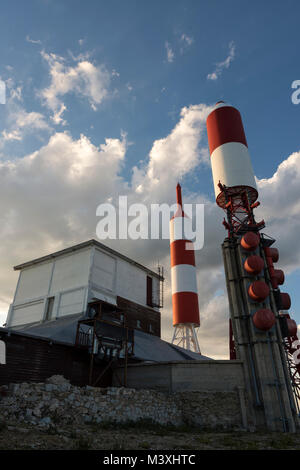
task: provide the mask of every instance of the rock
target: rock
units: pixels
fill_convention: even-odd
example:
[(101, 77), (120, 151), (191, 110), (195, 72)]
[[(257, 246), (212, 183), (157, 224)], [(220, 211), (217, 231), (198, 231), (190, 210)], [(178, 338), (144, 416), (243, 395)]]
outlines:
[(6, 397), (8, 394), (8, 390), (9, 390), (8, 386), (4, 385), (0, 386), (0, 396), (2, 396)]
[(66, 384), (70, 384), (70, 381), (61, 375), (54, 375), (46, 379), (46, 383), (50, 384), (59, 385)]
[(18, 428), (18, 432), (25, 434), (27, 434), (31, 431), (29, 429), (25, 428)]
[(36, 407), (33, 411), (33, 415), (37, 417), (40, 417), (41, 416), (41, 412), (40, 408)]
[(50, 417), (45, 417), (43, 418), (39, 421), (40, 426), (41, 425), (50, 425), (52, 422)]

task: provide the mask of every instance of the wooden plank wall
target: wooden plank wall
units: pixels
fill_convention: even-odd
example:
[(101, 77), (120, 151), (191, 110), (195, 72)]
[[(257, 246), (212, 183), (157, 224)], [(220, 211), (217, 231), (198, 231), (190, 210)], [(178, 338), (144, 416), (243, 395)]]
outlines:
[[(53, 375), (62, 375), (69, 380), (74, 385), (82, 386), (88, 384), (89, 380), (89, 366), (90, 356), (86, 350), (81, 350), (71, 346), (56, 343), (52, 343), (48, 340), (30, 337), (11, 333), (8, 337), (7, 333), (1, 332), (0, 339), (6, 343), (6, 365), (0, 365), (0, 385), (12, 383), (31, 382), (43, 382), (47, 378)], [(102, 378), (98, 386), (106, 387), (111, 385), (112, 381), (112, 373), (110, 369)], [(98, 377), (106, 365), (99, 362), (94, 364), (94, 378)]]

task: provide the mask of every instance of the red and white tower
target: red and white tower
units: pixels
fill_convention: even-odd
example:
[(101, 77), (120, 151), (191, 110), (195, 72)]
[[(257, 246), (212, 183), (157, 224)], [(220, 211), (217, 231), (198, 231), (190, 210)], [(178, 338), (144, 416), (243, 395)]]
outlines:
[(253, 210), (260, 204), (257, 200), (258, 195), (241, 116), (237, 109), (223, 102), (218, 102), (207, 118), (207, 129), (216, 202), (226, 213), (223, 223), (228, 233), (222, 245), (226, 281), (230, 311), (230, 358), (243, 360), (248, 407), (248, 420), (255, 426), (264, 426), (273, 431), (295, 432), (299, 427), (298, 415), (300, 410), (300, 369), (299, 365), (300, 349), (296, 358), (298, 345), (296, 333), (296, 324), (285, 311), (291, 307), (289, 294), (281, 292), (279, 288), (284, 282), (284, 272), (273, 267), (278, 260), (278, 249), (271, 247), (276, 240), (261, 232), (265, 225), (264, 221), (256, 222)]
[(183, 212), (182, 203), (181, 187), (178, 182), (176, 189), (177, 193), (177, 211), (170, 221), (170, 239), (172, 296), (174, 333), (172, 343), (195, 352), (200, 353), (199, 344), (195, 328), (200, 326), (195, 260), (194, 248), (192, 242), (187, 237), (191, 232), (191, 219)]

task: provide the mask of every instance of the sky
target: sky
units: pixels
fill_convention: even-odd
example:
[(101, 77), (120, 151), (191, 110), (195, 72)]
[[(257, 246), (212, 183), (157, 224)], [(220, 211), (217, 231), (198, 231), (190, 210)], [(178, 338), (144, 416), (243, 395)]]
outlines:
[[(96, 236), (96, 208), (100, 203), (118, 200), (119, 195), (127, 195), (130, 203), (174, 203), (176, 182), (180, 181), (185, 202), (205, 203), (205, 245), (196, 255), (201, 324), (199, 336), (202, 353), (215, 358), (228, 358), (228, 308), (220, 245), (226, 234), (221, 223), (225, 214), (215, 205), (205, 123), (207, 115), (216, 101), (222, 99), (236, 106), (241, 112), (258, 187), (261, 205), (256, 214), (266, 221), (265, 233), (273, 237), (280, 252), (278, 267), (285, 271), (286, 281), (281, 290), (290, 293), (292, 300), (291, 314), (300, 325), (300, 249), (298, 240), (300, 229), (300, 105), (292, 102), (292, 83), (300, 78), (298, 39), (299, 1), (190, 1), (172, 0), (156, 1), (113, 0), (107, 1), (47, 0), (5, 1), (1, 2), (0, 31), (0, 78), (6, 87), (6, 104), (0, 104), (0, 322), (5, 322), (8, 307), (12, 300), (17, 280), (13, 266)], [(153, 269), (160, 263), (165, 267), (165, 306), (162, 312), (162, 338), (170, 340), (172, 336), (169, 245), (167, 240), (107, 240), (107, 244)]]

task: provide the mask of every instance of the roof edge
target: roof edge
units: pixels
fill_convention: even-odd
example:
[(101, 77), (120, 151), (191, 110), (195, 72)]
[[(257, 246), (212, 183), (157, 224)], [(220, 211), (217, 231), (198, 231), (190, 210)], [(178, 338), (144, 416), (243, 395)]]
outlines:
[(90, 239), (90, 240), (83, 242), (53, 253), (32, 260), (15, 266), (12, 268), (16, 271), (19, 270), (42, 263), (42, 262), (49, 261), (55, 258), (86, 248), (90, 246), (94, 246), (103, 250), (113, 255), (117, 256), (135, 266), (141, 269), (158, 278), (163, 280), (163, 277), (154, 271), (124, 255), (121, 253), (113, 249), (94, 239)]

